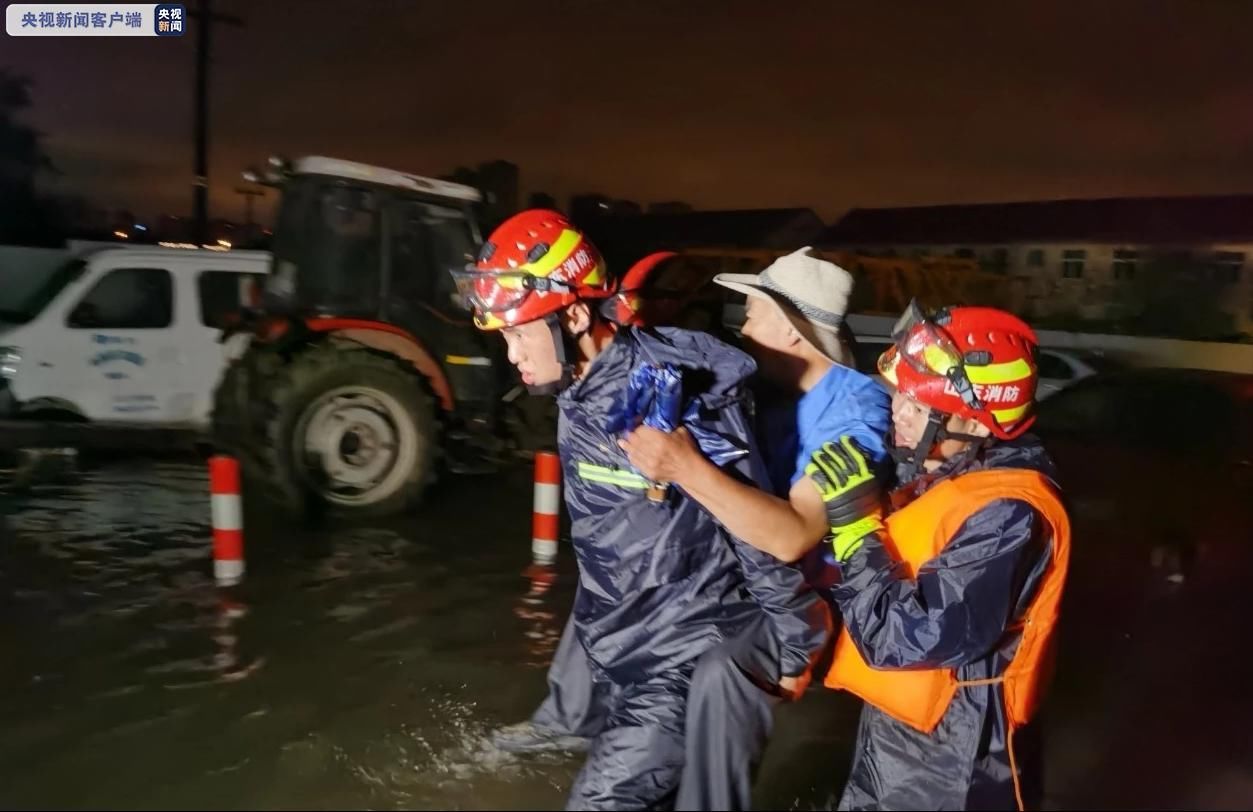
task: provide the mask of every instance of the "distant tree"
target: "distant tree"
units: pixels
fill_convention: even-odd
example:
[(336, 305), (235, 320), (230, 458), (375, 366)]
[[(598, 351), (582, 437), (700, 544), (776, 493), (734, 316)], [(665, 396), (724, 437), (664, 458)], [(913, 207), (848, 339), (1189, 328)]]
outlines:
[(31, 80), (0, 67), (0, 243), (23, 242), (46, 242), (57, 239), (61, 217), (60, 207), (55, 201), (39, 197), (35, 184), (40, 176), (55, 173), (55, 169), (43, 146), (41, 133), (20, 120), (20, 116), (31, 106)]
[(1229, 337), (1235, 332), (1234, 317), (1224, 309), (1224, 296), (1229, 290), (1217, 268), (1206, 260), (1180, 252), (1158, 252), (1148, 256), (1137, 268), (1125, 301), (1126, 322), (1131, 332), (1146, 335), (1201, 340), (1221, 340)]

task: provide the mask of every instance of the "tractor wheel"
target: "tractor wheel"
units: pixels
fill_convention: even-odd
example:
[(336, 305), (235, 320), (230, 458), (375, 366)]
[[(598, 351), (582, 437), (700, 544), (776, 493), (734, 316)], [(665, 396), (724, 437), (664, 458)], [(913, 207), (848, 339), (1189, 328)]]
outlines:
[(334, 340), (310, 346), (294, 355), (277, 373), (269, 390), (267, 441), (263, 451), (273, 494), (292, 509), (303, 512), (326, 510), (348, 516), (379, 516), (400, 513), (416, 505), (432, 475), (438, 436), (432, 399), (422, 378), (405, 362), (354, 343)]
[(275, 377), (280, 374), (283, 363), (283, 357), (271, 346), (253, 342), (241, 356), (228, 364), (213, 393), (211, 440), (216, 451), (245, 457), (247, 449), (255, 444), (249, 439), (257, 421), (253, 393), (269, 391)]

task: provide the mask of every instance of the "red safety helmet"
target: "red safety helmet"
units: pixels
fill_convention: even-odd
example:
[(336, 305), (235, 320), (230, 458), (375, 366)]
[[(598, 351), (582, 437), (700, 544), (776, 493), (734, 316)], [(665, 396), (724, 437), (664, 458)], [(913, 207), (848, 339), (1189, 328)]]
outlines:
[(601, 313), (617, 325), (652, 326), (671, 323), (678, 310), (677, 303), (645, 297), (644, 292), (657, 268), (667, 260), (676, 256), (676, 252), (663, 251), (650, 254), (637, 261), (623, 276), (614, 295), (601, 305)]
[(609, 276), (602, 255), (586, 236), (557, 211), (534, 209), (518, 213), (501, 224), (491, 235), (480, 251), (477, 262), (460, 271), (453, 271), (458, 290), (474, 313), (477, 326), (485, 331), (539, 320), (581, 299), (602, 299), (614, 293), (613, 281)]
[(978, 421), (999, 439), (1012, 439), (1024, 433), (1033, 422), (1038, 372), (1035, 355), (1039, 339), (1026, 323), (1004, 310), (982, 307), (959, 307), (943, 309), (928, 317), (913, 301), (892, 331), (895, 342), (878, 360), (879, 371), (889, 383), (936, 411)]

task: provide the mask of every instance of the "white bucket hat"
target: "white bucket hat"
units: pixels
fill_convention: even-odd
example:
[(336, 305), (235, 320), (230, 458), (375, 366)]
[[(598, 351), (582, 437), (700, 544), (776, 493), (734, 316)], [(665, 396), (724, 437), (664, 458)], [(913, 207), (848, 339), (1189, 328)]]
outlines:
[(807, 342), (830, 360), (845, 365), (854, 363), (849, 351), (840, 338), (839, 331), (845, 316), (853, 283), (852, 275), (837, 265), (810, 255), (811, 247), (807, 246), (776, 260), (759, 274), (718, 274), (713, 281), (727, 288), (768, 301), (775, 305)]

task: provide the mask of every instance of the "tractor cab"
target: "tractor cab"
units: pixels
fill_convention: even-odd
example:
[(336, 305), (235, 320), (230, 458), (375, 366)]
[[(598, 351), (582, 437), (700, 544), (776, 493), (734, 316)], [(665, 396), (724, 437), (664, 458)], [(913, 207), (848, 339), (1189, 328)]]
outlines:
[(481, 241), (474, 211), (482, 196), (475, 188), (336, 159), (309, 156), (288, 164), (274, 160), (266, 180), (283, 190), (272, 246), (273, 268), (265, 289), (263, 306), (268, 313), (298, 316), (327, 316), (395, 321), (413, 318), (417, 310), (429, 307), (454, 317), (463, 317), (448, 270), (472, 262)]

